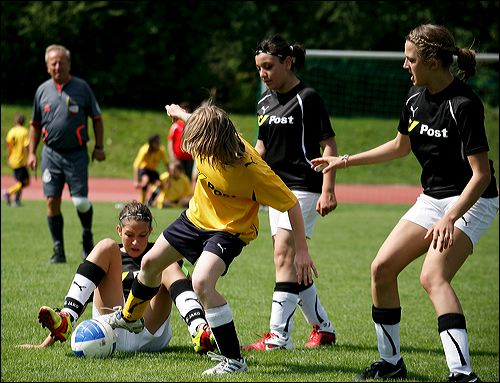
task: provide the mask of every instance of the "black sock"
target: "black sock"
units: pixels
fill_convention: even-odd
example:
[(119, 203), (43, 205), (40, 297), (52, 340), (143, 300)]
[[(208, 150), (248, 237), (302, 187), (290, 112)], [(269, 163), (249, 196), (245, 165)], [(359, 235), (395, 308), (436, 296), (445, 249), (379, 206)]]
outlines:
[(90, 208), (87, 212), (83, 213), (79, 211), (77, 211), (82, 226), (85, 232), (85, 230), (91, 231), (92, 226), (93, 214), (93, 209), (92, 204)]
[(64, 224), (63, 217), (60, 213), (60, 215), (52, 216), (48, 216), (47, 219), (49, 228), (54, 244), (58, 243), (63, 249), (64, 247), (63, 234), (63, 228)]

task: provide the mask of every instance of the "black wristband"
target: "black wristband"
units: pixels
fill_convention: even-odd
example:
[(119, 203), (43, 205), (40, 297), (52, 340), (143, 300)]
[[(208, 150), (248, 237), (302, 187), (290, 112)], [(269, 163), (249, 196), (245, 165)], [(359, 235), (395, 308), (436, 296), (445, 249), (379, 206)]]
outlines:
[(94, 148), (94, 150), (103, 150), (103, 147), (99, 145), (95, 145)]

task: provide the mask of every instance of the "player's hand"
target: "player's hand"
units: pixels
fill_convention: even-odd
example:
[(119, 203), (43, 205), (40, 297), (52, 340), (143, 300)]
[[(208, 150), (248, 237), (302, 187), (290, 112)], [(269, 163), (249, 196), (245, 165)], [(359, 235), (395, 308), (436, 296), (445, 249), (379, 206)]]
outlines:
[(165, 105), (166, 114), (172, 118), (172, 120), (179, 119), (185, 121), (189, 118), (190, 114), (186, 112), (183, 108), (176, 104), (169, 104)]
[(57, 340), (49, 335), (48, 335), (42, 343), (38, 344), (22, 344), (16, 345), (17, 348), (34, 349), (42, 348), (52, 346), (56, 341)]
[(344, 166), (344, 162), (340, 157), (330, 156), (321, 157), (317, 158), (311, 160), (311, 168), (318, 172), (326, 173), (333, 169), (340, 168)]
[(446, 218), (446, 216), (435, 223), (432, 227), (428, 229), (423, 239), (431, 238), (431, 245), (433, 249), (438, 249), (439, 253), (452, 246), (453, 245), (454, 224), (452, 220)]
[(316, 267), (313, 261), (308, 252), (297, 252), (295, 255), (294, 264), (296, 269), (297, 277), (297, 282), (300, 284), (310, 285), (313, 281), (313, 274), (317, 279), (318, 273)]
[(337, 203), (336, 196), (334, 192), (327, 192), (325, 193), (321, 193), (320, 197), (317, 202), (316, 206), (316, 210), (321, 216), (325, 216), (337, 208)]
[(37, 166), (37, 158), (35, 154), (30, 153), (29, 155), (28, 153), (27, 166), (32, 170), (36, 170)]
[(42, 348), (44, 347), (43, 344), (20, 344), (15, 346), (18, 348), (33, 349)]
[(95, 147), (92, 153), (92, 161), (96, 160), (100, 162), (100, 161), (104, 161), (106, 159), (106, 155), (105, 154), (104, 149), (96, 148)]

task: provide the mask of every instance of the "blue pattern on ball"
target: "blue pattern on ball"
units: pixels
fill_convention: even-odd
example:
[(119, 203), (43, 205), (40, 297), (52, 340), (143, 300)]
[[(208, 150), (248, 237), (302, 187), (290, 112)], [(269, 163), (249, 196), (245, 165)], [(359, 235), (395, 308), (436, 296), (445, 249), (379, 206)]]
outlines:
[(107, 357), (112, 355), (116, 348), (116, 338), (111, 327), (107, 324), (94, 319), (90, 319), (82, 322), (77, 326), (73, 334), (72, 333), (71, 345), (73, 353), (78, 357)]

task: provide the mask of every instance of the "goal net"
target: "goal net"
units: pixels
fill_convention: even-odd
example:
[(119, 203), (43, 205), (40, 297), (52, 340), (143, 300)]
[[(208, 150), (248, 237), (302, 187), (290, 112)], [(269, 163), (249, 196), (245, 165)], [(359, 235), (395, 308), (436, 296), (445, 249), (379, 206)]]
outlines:
[[(407, 92), (411, 86), (410, 76), (407, 70), (403, 69), (404, 54), (399, 52), (349, 51), (316, 50), (307, 50), (305, 65), (298, 74), (299, 78), (312, 87), (316, 89), (323, 99), (330, 115), (338, 117), (365, 116), (387, 118), (398, 118)], [(477, 62), (476, 73), (468, 82), (484, 102), (492, 106), (498, 106), (499, 97), (498, 54), (479, 54), (475, 57)]]

